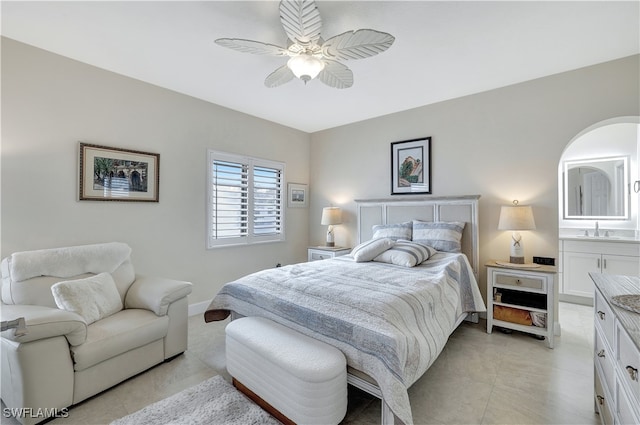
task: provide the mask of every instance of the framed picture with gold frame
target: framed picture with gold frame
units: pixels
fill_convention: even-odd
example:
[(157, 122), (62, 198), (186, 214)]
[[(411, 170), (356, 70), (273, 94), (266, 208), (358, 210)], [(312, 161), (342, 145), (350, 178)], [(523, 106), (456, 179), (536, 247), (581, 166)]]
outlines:
[(91, 144), (80, 142), (79, 147), (79, 200), (147, 202), (159, 202), (159, 154)]

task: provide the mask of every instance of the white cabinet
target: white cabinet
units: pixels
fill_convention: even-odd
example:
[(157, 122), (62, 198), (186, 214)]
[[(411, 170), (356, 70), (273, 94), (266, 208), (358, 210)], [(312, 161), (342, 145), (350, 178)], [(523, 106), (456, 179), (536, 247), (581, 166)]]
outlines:
[[(553, 348), (554, 344), (555, 306), (554, 293), (556, 272), (555, 267), (543, 266), (536, 268), (519, 269), (501, 266), (493, 261), (486, 263), (487, 269), (487, 333), (492, 333), (493, 326), (521, 331), (545, 337), (549, 348)], [(527, 318), (532, 318), (534, 314), (542, 315), (544, 326), (536, 326), (536, 321)], [(501, 316), (506, 314), (505, 309), (509, 312), (514, 313), (511, 318)]]
[(594, 292), (593, 283), (589, 277), (589, 273), (598, 273), (636, 276), (640, 275), (640, 244), (627, 242), (612, 242), (563, 240), (560, 244), (561, 252), (561, 272), (560, 299), (564, 300), (563, 295), (573, 296), (591, 300)]
[(640, 324), (637, 319), (637, 314), (608, 303), (612, 296), (640, 292), (640, 281), (639, 277), (610, 276), (598, 273), (591, 275), (596, 284), (594, 306), (594, 326), (595, 330), (594, 345), (594, 394), (596, 411), (600, 414), (601, 424), (640, 424), (640, 378), (638, 374), (640, 367)]

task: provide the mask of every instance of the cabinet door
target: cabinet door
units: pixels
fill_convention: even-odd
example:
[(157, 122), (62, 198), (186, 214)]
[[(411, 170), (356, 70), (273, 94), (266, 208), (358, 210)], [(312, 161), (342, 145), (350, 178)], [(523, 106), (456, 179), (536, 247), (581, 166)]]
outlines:
[(640, 276), (640, 257), (609, 255), (602, 254), (603, 263), (602, 270), (603, 273), (620, 275), (635, 276)]
[(592, 298), (594, 291), (594, 285), (588, 273), (593, 272), (600, 273), (601, 256), (600, 254), (569, 252), (564, 252), (563, 275), (563, 293), (571, 295)]

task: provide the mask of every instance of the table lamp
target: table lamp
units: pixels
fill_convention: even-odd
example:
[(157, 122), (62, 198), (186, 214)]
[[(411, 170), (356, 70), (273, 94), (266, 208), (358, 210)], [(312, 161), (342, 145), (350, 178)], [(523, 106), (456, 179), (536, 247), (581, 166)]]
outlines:
[(499, 219), (498, 230), (509, 230), (513, 231), (510, 247), (510, 258), (509, 262), (505, 262), (495, 261), (501, 265), (519, 267), (534, 267), (537, 265), (531, 264), (525, 264), (524, 257), (524, 250), (522, 237), (518, 231), (525, 230), (534, 230), (536, 227), (531, 206), (522, 206), (518, 205), (518, 200), (513, 200), (513, 206), (502, 206)]
[(321, 225), (328, 225), (326, 244), (327, 247), (333, 247), (335, 246), (333, 229), (333, 225), (341, 224), (341, 211), (339, 207), (325, 207), (322, 212)]

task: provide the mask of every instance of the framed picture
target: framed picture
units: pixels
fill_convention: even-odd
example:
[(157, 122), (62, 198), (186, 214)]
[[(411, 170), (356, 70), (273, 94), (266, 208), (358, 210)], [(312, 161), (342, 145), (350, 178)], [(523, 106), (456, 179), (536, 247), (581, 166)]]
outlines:
[(308, 187), (306, 184), (288, 183), (288, 207), (293, 208), (303, 208), (307, 207)]
[(395, 142), (391, 143), (391, 194), (431, 194), (431, 137), (424, 138)]
[(81, 143), (79, 149), (79, 200), (118, 201), (159, 202), (159, 154)]

